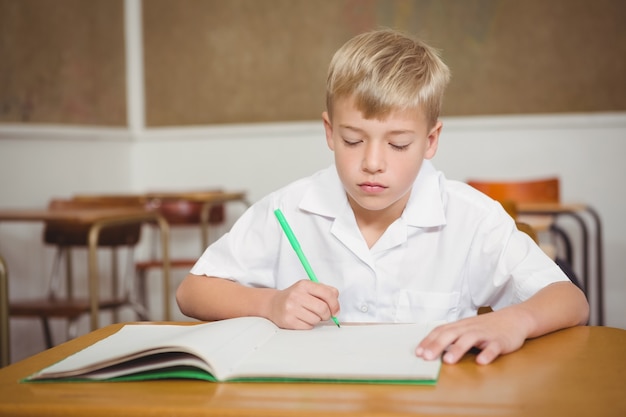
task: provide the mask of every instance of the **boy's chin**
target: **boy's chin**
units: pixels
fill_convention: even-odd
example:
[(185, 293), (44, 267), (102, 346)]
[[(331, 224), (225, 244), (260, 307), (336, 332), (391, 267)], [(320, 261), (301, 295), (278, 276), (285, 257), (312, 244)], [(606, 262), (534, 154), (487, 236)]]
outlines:
[(389, 209), (393, 209), (394, 202), (380, 195), (376, 195), (372, 196), (356, 196), (358, 197), (351, 196), (349, 199), (353, 210), (365, 211), (370, 212), (376, 212), (381, 213)]

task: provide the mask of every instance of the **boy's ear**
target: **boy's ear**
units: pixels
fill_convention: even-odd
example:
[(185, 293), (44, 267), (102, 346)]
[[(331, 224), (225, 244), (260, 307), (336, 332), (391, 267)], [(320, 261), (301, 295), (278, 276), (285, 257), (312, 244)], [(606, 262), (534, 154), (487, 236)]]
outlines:
[(322, 116), (327, 144), (330, 150), (334, 151), (334, 144), (332, 132), (332, 124), (331, 122), (327, 111), (322, 112)]
[(441, 132), (443, 124), (439, 119), (433, 128), (432, 128), (427, 137), (427, 147), (426, 151), (424, 155), (425, 159), (432, 159), (435, 155), (437, 151), (438, 147), (439, 136)]

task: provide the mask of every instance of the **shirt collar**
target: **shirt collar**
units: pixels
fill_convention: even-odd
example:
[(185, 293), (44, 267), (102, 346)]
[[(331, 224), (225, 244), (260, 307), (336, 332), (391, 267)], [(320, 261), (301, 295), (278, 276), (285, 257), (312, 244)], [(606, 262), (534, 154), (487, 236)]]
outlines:
[(410, 198), (404, 211), (402, 217), (409, 226), (420, 227), (433, 227), (445, 225), (446, 223), (443, 198), (443, 193), (441, 189), (441, 175), (429, 160), (424, 160), (419, 173), (413, 185)]
[(315, 174), (312, 183), (306, 191), (299, 205), (299, 209), (326, 217), (335, 218), (349, 205), (345, 191), (337, 173), (335, 165), (331, 166)]
[[(431, 227), (440, 226), (446, 223), (440, 183), (440, 175), (429, 160), (425, 160), (413, 185), (410, 198), (403, 213), (402, 218), (408, 226), (419, 227)], [(337, 173), (336, 167), (332, 165), (314, 175), (313, 182), (304, 195), (299, 205), (299, 209), (330, 218), (338, 218), (349, 206), (345, 191)]]

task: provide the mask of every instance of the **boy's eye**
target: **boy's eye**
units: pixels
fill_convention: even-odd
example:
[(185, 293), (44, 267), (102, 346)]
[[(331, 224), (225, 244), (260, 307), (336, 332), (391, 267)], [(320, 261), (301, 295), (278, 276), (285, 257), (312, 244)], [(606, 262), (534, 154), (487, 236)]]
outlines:
[(402, 145), (398, 145), (396, 144), (390, 143), (390, 145), (394, 150), (403, 151), (408, 149), (409, 145), (409, 144)]
[(343, 138), (343, 141), (346, 146), (354, 146), (358, 145), (361, 141), (362, 140), (354, 139)]

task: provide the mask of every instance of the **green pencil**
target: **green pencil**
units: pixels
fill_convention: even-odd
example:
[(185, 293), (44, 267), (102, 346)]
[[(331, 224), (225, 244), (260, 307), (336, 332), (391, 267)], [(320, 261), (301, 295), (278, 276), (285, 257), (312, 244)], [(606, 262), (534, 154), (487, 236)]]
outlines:
[[(276, 209), (274, 213), (280, 224), (286, 236), (297, 255), (308, 276), (310, 280), (317, 283), (319, 282), (312, 269), (305, 255), (301, 248), (299, 243), (287, 221), (280, 209)], [(331, 316), (332, 319), (337, 326), (340, 327), (340, 325), (336, 317)]]

